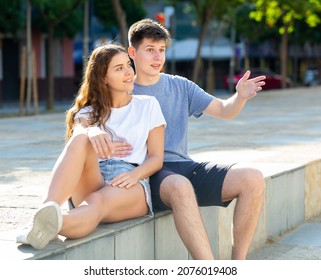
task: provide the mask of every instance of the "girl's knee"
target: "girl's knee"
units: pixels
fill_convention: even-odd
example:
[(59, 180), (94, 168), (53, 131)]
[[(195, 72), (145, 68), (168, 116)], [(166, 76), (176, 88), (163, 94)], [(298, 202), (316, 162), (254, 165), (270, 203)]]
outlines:
[(86, 158), (93, 157), (96, 159), (97, 157), (96, 153), (95, 153), (91, 143), (86, 133), (79, 133), (72, 136), (67, 143), (65, 147), (65, 152), (70, 153), (75, 155), (80, 153), (86, 157)]
[(98, 208), (98, 209), (102, 207), (104, 199), (101, 193), (97, 191), (91, 193), (86, 197), (85, 202), (86, 200), (87, 204), (92, 205), (92, 207)]
[(89, 144), (90, 144), (90, 142), (88, 138), (87, 134), (83, 133), (77, 133), (79, 134), (74, 134), (69, 140), (66, 145), (67, 147), (72, 146), (70, 147), (85, 146)]

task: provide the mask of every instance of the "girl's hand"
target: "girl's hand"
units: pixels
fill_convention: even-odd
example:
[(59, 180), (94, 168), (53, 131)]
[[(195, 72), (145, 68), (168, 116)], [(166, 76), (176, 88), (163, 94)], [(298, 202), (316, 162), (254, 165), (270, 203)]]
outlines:
[(122, 187), (129, 188), (137, 184), (139, 179), (135, 176), (133, 172), (123, 172), (125, 173), (121, 173), (118, 175), (110, 182), (112, 186), (117, 187), (124, 188)]
[(114, 149), (114, 147), (110, 136), (107, 132), (103, 131), (98, 127), (88, 127), (87, 130), (87, 134), (90, 141), (95, 151), (99, 158), (110, 158)]
[(121, 158), (126, 156), (130, 154), (132, 150), (132, 146), (125, 141), (121, 141), (113, 142), (111, 138), (110, 134), (102, 130), (98, 127), (88, 127), (87, 130), (87, 134), (92, 145), (95, 151), (99, 158), (107, 159), (113, 157), (117, 157)]

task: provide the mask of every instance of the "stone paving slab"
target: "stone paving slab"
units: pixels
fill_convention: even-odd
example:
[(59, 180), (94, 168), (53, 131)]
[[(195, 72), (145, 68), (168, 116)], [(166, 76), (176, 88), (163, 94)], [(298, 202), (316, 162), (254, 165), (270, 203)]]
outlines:
[(291, 231), (290, 231), (278, 240), (276, 240), (249, 254), (248, 259), (253, 260), (317, 260), (321, 260), (321, 216), (319, 216), (301, 225), (297, 228)]

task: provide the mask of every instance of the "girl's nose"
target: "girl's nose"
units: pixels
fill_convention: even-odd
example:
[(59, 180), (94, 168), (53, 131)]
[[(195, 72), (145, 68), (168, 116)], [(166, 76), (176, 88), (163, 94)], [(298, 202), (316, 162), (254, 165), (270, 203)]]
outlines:
[(130, 66), (128, 67), (127, 68), (125, 74), (128, 75), (132, 73), (133, 72), (133, 68)]

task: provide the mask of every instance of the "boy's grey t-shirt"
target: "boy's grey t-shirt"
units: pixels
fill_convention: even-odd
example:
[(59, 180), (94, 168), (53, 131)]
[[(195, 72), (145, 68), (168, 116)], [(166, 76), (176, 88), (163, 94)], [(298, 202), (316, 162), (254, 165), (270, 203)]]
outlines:
[(159, 102), (167, 124), (165, 132), (165, 151), (164, 160), (169, 162), (190, 160), (188, 153), (187, 137), (188, 129), (188, 119), (191, 115), (197, 118), (201, 116), (203, 111), (206, 109), (214, 97), (210, 95), (193, 82), (183, 77), (161, 73), (160, 79), (156, 84), (145, 86), (139, 85), (135, 83), (134, 88), (134, 94), (155, 96)]

